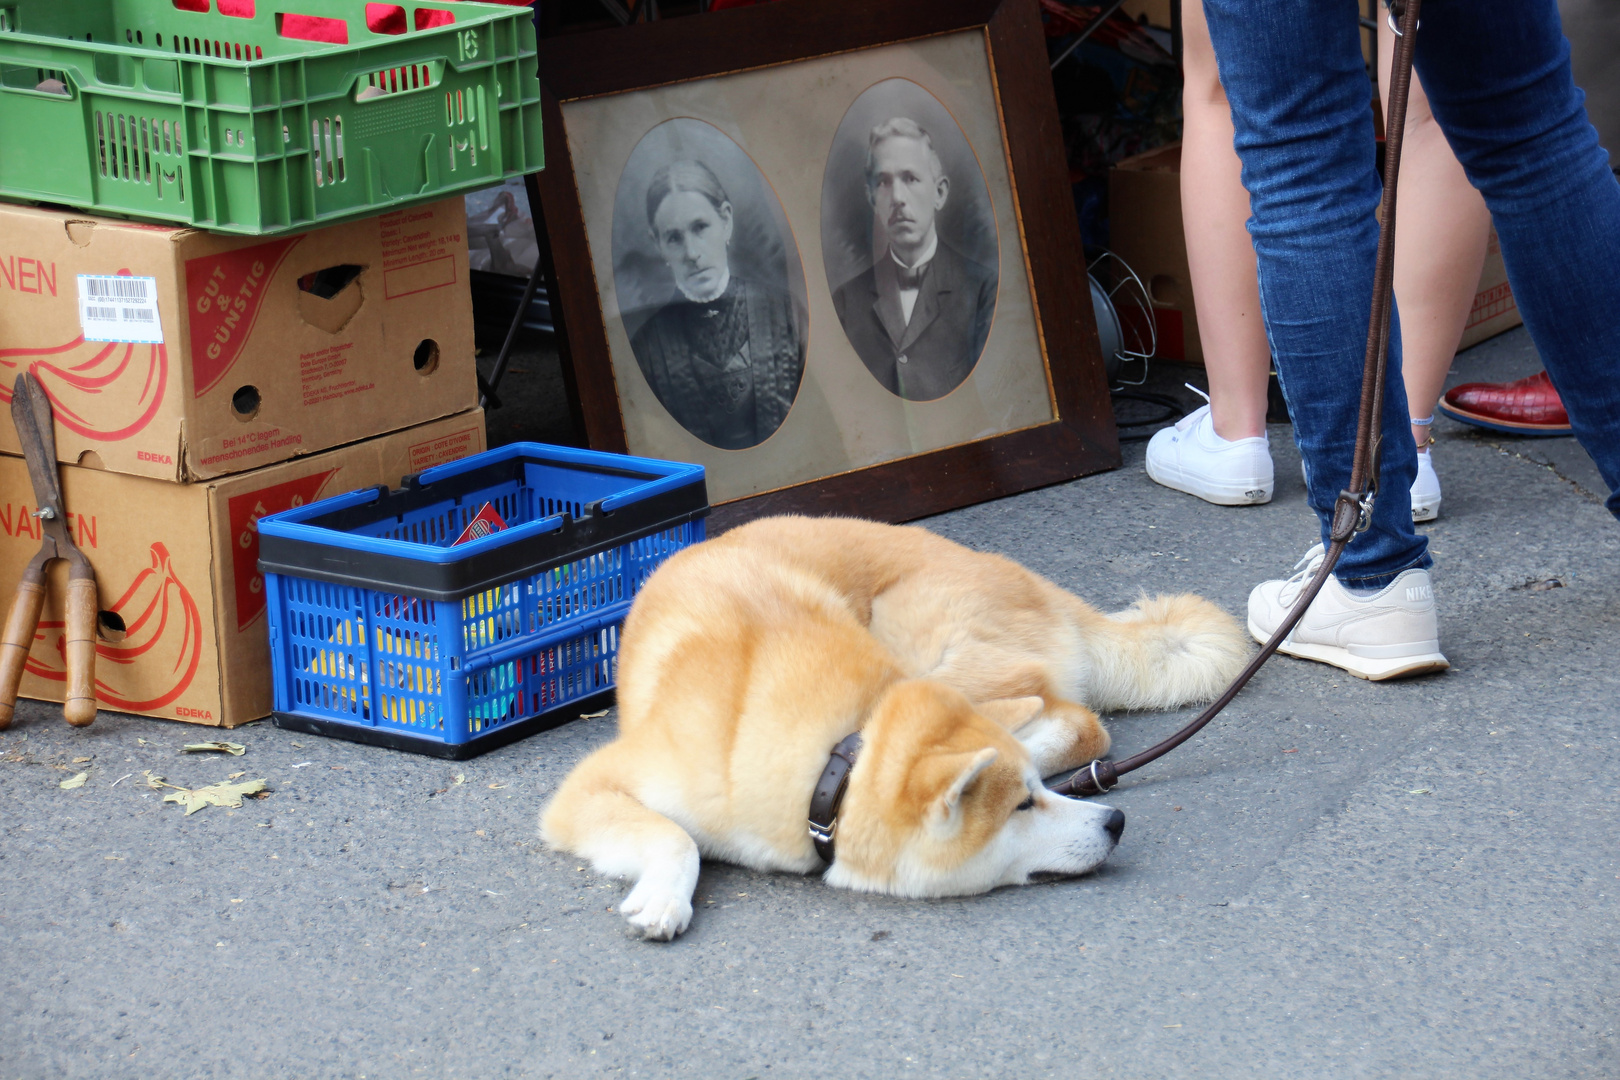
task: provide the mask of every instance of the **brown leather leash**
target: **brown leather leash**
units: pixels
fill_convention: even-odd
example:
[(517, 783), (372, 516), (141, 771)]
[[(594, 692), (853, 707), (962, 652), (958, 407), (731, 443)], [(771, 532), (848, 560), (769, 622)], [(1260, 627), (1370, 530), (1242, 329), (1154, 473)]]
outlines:
[(1325, 555), (1317, 573), (1269, 640), (1226, 690), (1199, 716), (1159, 744), (1119, 761), (1101, 758), (1050, 788), (1058, 794), (1084, 798), (1110, 791), (1122, 776), (1156, 760), (1187, 741), (1220, 713), (1280, 646), (1316, 598), (1350, 539), (1369, 526), (1377, 486), (1378, 428), (1384, 394), (1391, 318), (1397, 184), (1421, 0), (1390, 0), (1390, 14), (1398, 23), (1386, 127), (1386, 153), (1378, 248), (1351, 484), (1338, 495)]

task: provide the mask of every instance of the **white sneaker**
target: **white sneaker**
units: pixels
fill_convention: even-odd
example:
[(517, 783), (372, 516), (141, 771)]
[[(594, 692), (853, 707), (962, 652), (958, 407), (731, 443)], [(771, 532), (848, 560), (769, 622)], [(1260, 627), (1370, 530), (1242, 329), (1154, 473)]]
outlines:
[[(1432, 461), (1431, 452), (1419, 451), (1418, 456), (1418, 471), (1410, 491), (1413, 522), (1422, 522), (1434, 520), (1438, 517), (1442, 501), (1441, 489)], [(1307, 488), (1306, 501), (1309, 502), (1308, 483), (1303, 461), (1301, 465), (1302, 477), (1306, 478)]]
[(1218, 505), (1250, 505), (1270, 502), (1274, 488), (1274, 471), (1266, 435), (1230, 441), (1217, 435), (1207, 403), (1169, 428), (1162, 429), (1151, 438), (1146, 451), (1146, 468), (1151, 479), (1165, 486), (1182, 491)]
[[(1299, 623), (1279, 648), (1280, 652), (1337, 666), (1357, 677), (1375, 681), (1445, 670), (1450, 664), (1439, 649), (1436, 608), (1428, 570), (1412, 568), (1400, 574), (1388, 587), (1374, 594), (1360, 595), (1348, 591), (1334, 576), (1329, 578)], [(1264, 582), (1254, 588), (1249, 598), (1248, 628), (1255, 640), (1264, 643), (1283, 620), (1326, 556), (1320, 543), (1308, 551), (1289, 579)]]
[(1432, 452), (1420, 451), (1418, 455), (1418, 471), (1410, 492), (1413, 522), (1431, 521), (1438, 517), (1442, 500), (1440, 484), (1432, 462)]

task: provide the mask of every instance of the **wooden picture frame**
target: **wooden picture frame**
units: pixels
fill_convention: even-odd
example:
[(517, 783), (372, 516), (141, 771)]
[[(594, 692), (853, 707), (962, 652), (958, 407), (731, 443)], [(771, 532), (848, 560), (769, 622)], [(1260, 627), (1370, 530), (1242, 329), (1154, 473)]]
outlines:
[[(590, 447), (624, 453), (645, 453), (628, 435), (610, 335), (615, 316), (603, 300), (602, 227), (596, 225), (597, 256), (586, 212), (592, 162), (575, 162), (566, 119), (574, 104), (759, 71), (778, 79), (794, 65), (850, 58), (853, 65), (868, 59), (862, 51), (907, 44), (926, 49), (982, 38), (999, 146), (978, 146), (974, 154), (1003, 153), (1016, 243), (1010, 249), (1023, 265), (1001, 256), (1004, 275), (1021, 270), (1033, 316), (1030, 356), (1037, 352), (1050, 408), (1044, 420), (763, 490), (729, 501), (717, 499), (709, 527), (714, 532), (773, 513), (849, 514), (897, 523), (1117, 467), (1121, 460), (1059, 130), (1037, 0), (915, 0), (874, 5), (870, 0), (781, 0), (765, 5), (545, 39), (540, 42), (546, 169), (530, 180), (541, 207), (538, 232), (552, 272), (551, 304), (566, 378)], [(822, 169), (821, 147), (807, 149), (805, 169)], [(819, 291), (821, 271), (805, 263), (802, 277)], [(829, 112), (841, 112), (847, 103), (830, 100)]]

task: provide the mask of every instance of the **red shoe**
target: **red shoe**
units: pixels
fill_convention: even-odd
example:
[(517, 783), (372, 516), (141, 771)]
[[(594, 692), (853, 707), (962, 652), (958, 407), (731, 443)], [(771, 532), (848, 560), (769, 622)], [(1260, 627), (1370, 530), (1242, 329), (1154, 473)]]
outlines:
[(1455, 420), (1496, 431), (1531, 436), (1555, 436), (1570, 435), (1572, 431), (1566, 411), (1546, 371), (1509, 383), (1472, 383), (1460, 385), (1447, 391), (1439, 405), (1440, 411)]

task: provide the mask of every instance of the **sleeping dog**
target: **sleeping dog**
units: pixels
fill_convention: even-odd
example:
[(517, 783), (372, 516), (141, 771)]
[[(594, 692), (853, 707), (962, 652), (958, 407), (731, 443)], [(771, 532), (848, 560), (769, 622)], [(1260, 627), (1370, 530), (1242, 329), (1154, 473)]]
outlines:
[(624, 625), (618, 671), (619, 734), (572, 771), (540, 817), (543, 839), (635, 884), (618, 909), (646, 938), (668, 940), (688, 928), (701, 855), (763, 870), (807, 873), (820, 869), (834, 886), (913, 897), (972, 894), (1042, 876), (1083, 874), (1108, 857), (1124, 825), (1118, 810), (1049, 793), (1041, 778), (1088, 762), (1107, 751), (1110, 739), (1094, 710), (1169, 708), (1213, 697), (1246, 662), (1250, 645), (1237, 622), (1202, 598), (1186, 595), (1148, 599), (1108, 616), (1009, 559), (970, 550), (923, 530), (840, 518), (779, 517), (760, 520), (676, 554), (646, 581)]

